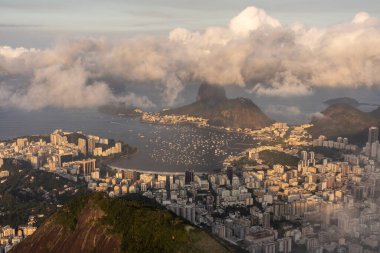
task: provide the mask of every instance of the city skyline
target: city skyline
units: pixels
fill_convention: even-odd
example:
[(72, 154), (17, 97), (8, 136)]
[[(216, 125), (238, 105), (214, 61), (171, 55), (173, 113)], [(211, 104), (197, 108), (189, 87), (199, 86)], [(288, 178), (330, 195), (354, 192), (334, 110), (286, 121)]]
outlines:
[(380, 247), (380, 4), (372, 0), (212, 0), (208, 1), (194, 0), (0, 0), (0, 253), (92, 253), (96, 252), (177, 253), (379, 253)]

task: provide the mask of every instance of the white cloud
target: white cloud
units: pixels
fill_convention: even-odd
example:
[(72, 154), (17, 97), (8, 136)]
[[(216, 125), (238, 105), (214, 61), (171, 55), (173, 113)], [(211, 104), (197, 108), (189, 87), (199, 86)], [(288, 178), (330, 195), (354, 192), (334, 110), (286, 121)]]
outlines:
[(301, 114), (301, 110), (298, 107), (294, 106), (276, 105), (269, 105), (266, 109), (265, 111), (269, 114), (284, 116), (297, 116)]
[(316, 112), (311, 114), (310, 113), (309, 118), (313, 119), (312, 118), (322, 119), (326, 117), (325, 116), (323, 113), (319, 112)]
[[(0, 105), (20, 107), (26, 109), (38, 109), (49, 106), (62, 107), (91, 107), (119, 100), (124, 100), (131, 104), (137, 104), (147, 107), (155, 106), (147, 94), (143, 96), (130, 92), (130, 85), (151, 84), (151, 92), (160, 94), (164, 105), (172, 105), (176, 103), (184, 86), (190, 83), (208, 82), (223, 85), (238, 85), (261, 96), (306, 96), (311, 94), (316, 87), (332, 88), (380, 87), (380, 22), (366, 13), (358, 13), (351, 22), (323, 28), (309, 28), (302, 24), (283, 25), (277, 20), (267, 15), (264, 11), (254, 7), (248, 7), (230, 21), (227, 27), (209, 27), (203, 32), (191, 31), (181, 28), (174, 29), (167, 38), (157, 37), (139, 37), (122, 41), (115, 41), (104, 39), (83, 39), (61, 42), (51, 48), (41, 50), (21, 48), (0, 47)], [(110, 77), (115, 78), (125, 83), (125, 88), (127, 92), (116, 94), (114, 83), (105, 81)]]
[(242, 11), (239, 15), (233, 18), (230, 22), (229, 26), (230, 30), (239, 35), (247, 36), (253, 31), (258, 29), (267, 27), (272, 28), (280, 27), (281, 25), (279, 21), (267, 15), (265, 11), (261, 9), (251, 6)]
[(359, 24), (364, 23), (370, 19), (371, 18), (369, 14), (365, 12), (361, 12), (357, 14), (356, 14), (352, 21), (353, 24)]

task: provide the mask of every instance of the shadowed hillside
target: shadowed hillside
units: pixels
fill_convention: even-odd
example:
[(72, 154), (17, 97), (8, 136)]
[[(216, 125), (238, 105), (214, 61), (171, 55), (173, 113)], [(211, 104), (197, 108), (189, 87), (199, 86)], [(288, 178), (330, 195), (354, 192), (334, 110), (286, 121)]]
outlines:
[(52, 217), (31, 236), (27, 238), (14, 248), (13, 253), (30, 252), (46, 253), (51, 252), (59, 253), (92, 252), (176, 252), (218, 252), (223, 253), (233, 251), (207, 233), (187, 224), (173, 214), (162, 208), (153, 200), (136, 195), (131, 195), (123, 198), (111, 199), (100, 193), (90, 195), (75, 199)]
[(368, 128), (372, 126), (380, 126), (380, 121), (379, 112), (379, 108), (372, 112), (364, 112), (353, 106), (346, 104), (333, 104), (320, 113), (322, 114), (317, 117), (313, 117), (311, 121), (314, 126), (310, 130), (311, 134), (316, 138), (320, 135), (324, 135), (330, 138), (335, 138), (340, 136), (349, 138), (351, 143), (362, 145), (366, 142), (368, 133)]

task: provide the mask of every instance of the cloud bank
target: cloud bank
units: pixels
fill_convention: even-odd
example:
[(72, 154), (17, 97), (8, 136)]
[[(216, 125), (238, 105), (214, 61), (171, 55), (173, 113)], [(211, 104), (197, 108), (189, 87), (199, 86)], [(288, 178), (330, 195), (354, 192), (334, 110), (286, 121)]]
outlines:
[[(151, 92), (160, 94), (163, 105), (171, 106), (177, 102), (184, 87), (193, 83), (206, 82), (222, 85), (237, 85), (252, 93), (262, 96), (306, 96), (312, 94), (315, 87), (330, 88), (338, 88), (380, 87), (380, 21), (363, 12), (358, 14), (349, 22), (323, 28), (307, 27), (299, 23), (284, 25), (274, 18), (267, 15), (264, 10), (248, 7), (230, 21), (226, 27), (209, 27), (204, 32), (191, 31), (181, 28), (174, 29), (167, 37), (137, 37), (121, 41), (89, 38), (60, 42), (52, 48), (40, 49), (12, 48), (0, 45), (0, 106), (8, 106), (31, 110), (47, 107), (76, 108), (92, 107), (114, 102), (125, 102), (126, 104), (148, 108), (154, 107), (149, 94), (134, 94), (129, 87), (144, 84), (151, 84)], [(124, 81), (126, 92), (118, 92), (114, 84), (109, 81), (109, 77)]]
[(266, 108), (265, 112), (271, 114), (275, 115), (279, 115), (287, 117), (292, 117), (297, 116), (301, 114), (301, 110), (296, 106), (275, 105), (274, 105), (270, 105)]

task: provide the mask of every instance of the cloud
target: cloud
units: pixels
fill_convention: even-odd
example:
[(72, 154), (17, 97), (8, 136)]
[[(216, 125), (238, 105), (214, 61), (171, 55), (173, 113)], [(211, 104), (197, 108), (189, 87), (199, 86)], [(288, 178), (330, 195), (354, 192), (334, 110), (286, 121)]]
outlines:
[(266, 26), (272, 28), (280, 27), (281, 25), (279, 21), (267, 15), (265, 11), (252, 6), (247, 8), (243, 11), (237, 16), (231, 20), (229, 26), (230, 30), (237, 34), (244, 36), (247, 36), (253, 31)]
[(316, 112), (309, 115), (310, 120), (311, 119), (314, 118), (318, 119), (322, 119), (326, 117), (325, 116), (323, 113), (319, 112)]
[(361, 12), (357, 14), (356, 14), (352, 21), (353, 24), (360, 24), (368, 22), (371, 18), (369, 14), (365, 12)]
[[(337, 88), (380, 87), (380, 21), (366, 13), (358, 13), (352, 21), (324, 28), (308, 27), (299, 23), (284, 25), (263, 10), (253, 7), (248, 7), (235, 17), (224, 27), (210, 27), (201, 32), (179, 28), (175, 29), (166, 37), (137, 37), (124, 40), (116, 40), (97, 38), (86, 38), (59, 42), (51, 48), (43, 49), (12, 48), (0, 45), (0, 105), (17, 107), (30, 110), (51, 106), (67, 108), (93, 107), (115, 101), (124, 101), (131, 105), (146, 107), (154, 107), (151, 94), (159, 94), (161, 98), (160, 104), (172, 106), (181, 101), (181, 93), (186, 86), (194, 83), (207, 82), (222, 85), (237, 85), (254, 94), (275, 97), (310, 96), (315, 88)], [(134, 87), (150, 84), (150, 94), (138, 94)], [(122, 93), (116, 84), (112, 83), (112, 79), (121, 80), (125, 86)]]
[(265, 111), (269, 114), (285, 116), (297, 116), (301, 114), (301, 110), (298, 107), (294, 106), (276, 105), (269, 105), (266, 109)]
[(287, 97), (290, 96), (306, 96), (312, 94), (312, 89), (308, 86), (304, 85), (298, 78), (289, 72), (283, 73), (278, 73), (273, 81), (271, 79), (271, 86), (265, 86), (260, 83), (255, 86), (252, 90), (246, 90), (250, 93), (255, 93), (261, 96)]
[(34, 28), (41, 27), (41, 25), (25, 24), (18, 24), (4, 23), (0, 23), (0, 28), (13, 28), (11, 29), (19, 28)]

